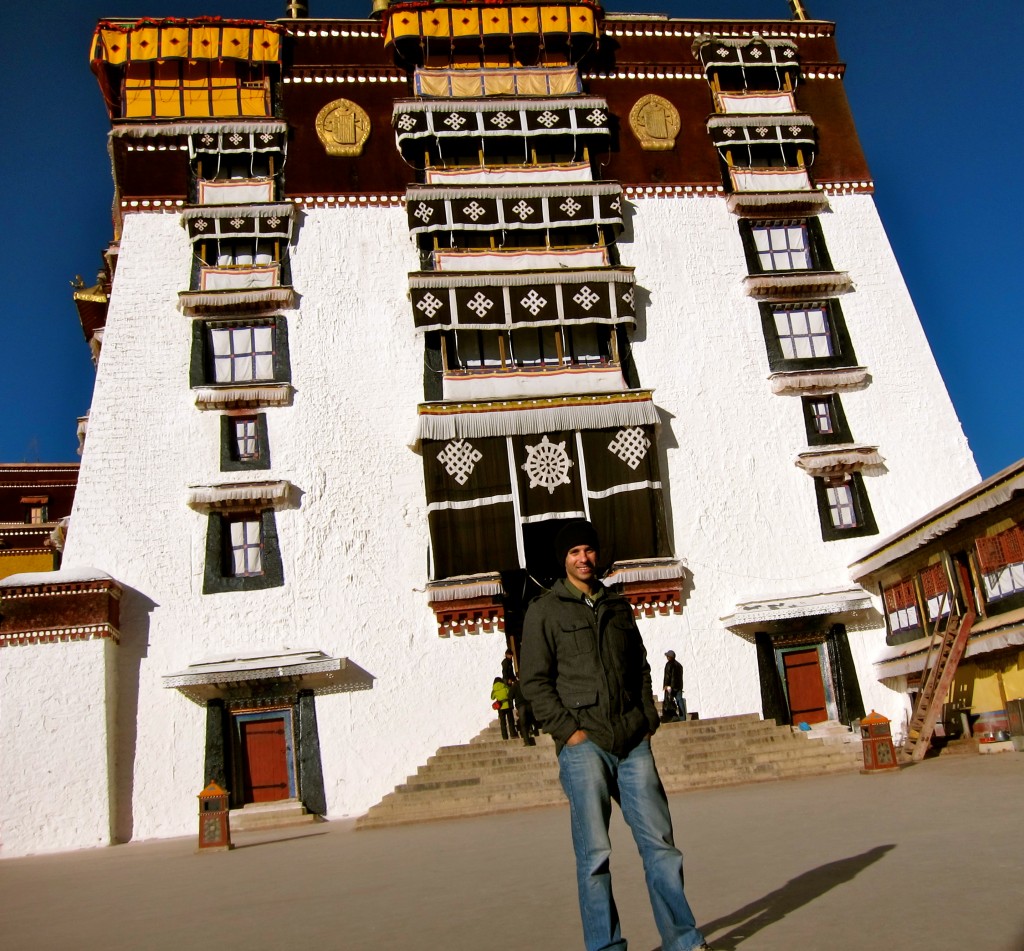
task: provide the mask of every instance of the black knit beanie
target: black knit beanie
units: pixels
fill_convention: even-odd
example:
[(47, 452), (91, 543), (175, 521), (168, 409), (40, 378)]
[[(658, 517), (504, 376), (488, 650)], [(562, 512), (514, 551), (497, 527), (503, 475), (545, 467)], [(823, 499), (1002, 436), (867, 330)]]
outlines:
[(599, 548), (599, 539), (595, 528), (590, 522), (582, 519), (574, 519), (565, 523), (558, 531), (555, 537), (553, 548), (557, 566), (561, 572), (564, 568), (566, 556), (571, 549), (580, 545), (588, 545), (596, 550)]

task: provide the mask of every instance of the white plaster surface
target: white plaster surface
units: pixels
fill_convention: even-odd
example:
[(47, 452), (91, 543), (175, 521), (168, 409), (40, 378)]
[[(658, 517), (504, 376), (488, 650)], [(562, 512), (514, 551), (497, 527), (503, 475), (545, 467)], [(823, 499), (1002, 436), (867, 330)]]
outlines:
[[(406, 447), (422, 392), (423, 340), (413, 332), (405, 275), (418, 267), (403, 208), (314, 209), (301, 215), (291, 270), (301, 303), (287, 315), (295, 400), (291, 406), (267, 408), (271, 471), (228, 474), (219, 472), (219, 414), (196, 409), (188, 382), (190, 320), (177, 312), (177, 292), (187, 286), (190, 249), (176, 215), (136, 214), (127, 216), (64, 565), (101, 567), (125, 586), (118, 665), (118, 836), (140, 838), (194, 833), (203, 768), (205, 712), (159, 679), (213, 653), (308, 648), (347, 658), (375, 677), (371, 690), (316, 698), (329, 816), (359, 815), (441, 746), (467, 740), (490, 720), (489, 690), (505, 646), (497, 634), (440, 640), (425, 595), (428, 538), (420, 458)], [(772, 395), (758, 307), (741, 289), (746, 270), (737, 224), (722, 198), (636, 200), (620, 247), (622, 263), (635, 266), (640, 309), (633, 350), (642, 386), (653, 387), (662, 415), (662, 473), (674, 547), (693, 580), (681, 615), (640, 621), (659, 687), (664, 651), (673, 647), (685, 667), (688, 706), (705, 717), (761, 710), (755, 649), (718, 621), (743, 601), (850, 587), (846, 567), (873, 538), (822, 543), (812, 480), (793, 463), (806, 444), (799, 398)], [(869, 196), (836, 198), (822, 222), (834, 266), (849, 272), (857, 288), (842, 303), (859, 362), (870, 370), (870, 385), (842, 397), (855, 441), (878, 446), (888, 471), (865, 479), (881, 537), (979, 480), (977, 471)], [(300, 490), (299, 507), (277, 511), (285, 586), (249, 593), (201, 594), (207, 518), (186, 506), (187, 486), (269, 478), (288, 480)], [(870, 662), (885, 640), (879, 630), (850, 635), (866, 705), (899, 720), (904, 698), (875, 682)]]
[(109, 845), (112, 840), (113, 765), (114, 747), (111, 733), (116, 706), (113, 678), (116, 644), (108, 638), (94, 640), (37, 644), (0, 649), (0, 858)]

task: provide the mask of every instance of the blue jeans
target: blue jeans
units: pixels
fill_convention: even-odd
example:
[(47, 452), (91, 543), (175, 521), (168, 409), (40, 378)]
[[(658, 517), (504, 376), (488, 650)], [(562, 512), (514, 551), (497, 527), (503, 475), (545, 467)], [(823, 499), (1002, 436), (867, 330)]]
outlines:
[(563, 748), (559, 754), (560, 780), (570, 804), (573, 843), (576, 858), (578, 890), (586, 951), (627, 951), (627, 942), (622, 937), (611, 885), (609, 824), (612, 798), (617, 801), (631, 830), (641, 856), (654, 917), (663, 943), (663, 951), (693, 951), (704, 942), (684, 893), (682, 855), (675, 846), (667, 800), (652, 755), (649, 740), (644, 740), (623, 759), (607, 752), (590, 740)]

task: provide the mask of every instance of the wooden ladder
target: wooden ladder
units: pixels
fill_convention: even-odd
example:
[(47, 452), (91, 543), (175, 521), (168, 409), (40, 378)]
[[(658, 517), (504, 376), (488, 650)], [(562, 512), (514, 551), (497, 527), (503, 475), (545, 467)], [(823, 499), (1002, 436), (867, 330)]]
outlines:
[[(934, 662), (928, 667), (934, 647), (930, 646), (926, 661), (923, 687), (916, 703), (902, 750), (903, 758), (909, 762), (919, 762), (924, 758), (933, 737), (936, 725), (966, 646), (976, 615), (973, 607), (969, 607), (961, 617), (950, 609)], [(942, 621), (941, 617), (936, 619), (933, 635), (933, 645)]]

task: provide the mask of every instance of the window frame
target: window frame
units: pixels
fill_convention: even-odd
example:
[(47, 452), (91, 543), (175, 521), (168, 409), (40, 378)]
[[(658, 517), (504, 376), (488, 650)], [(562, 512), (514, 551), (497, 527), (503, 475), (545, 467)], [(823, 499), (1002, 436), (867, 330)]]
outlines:
[[(221, 419), (220, 462), (220, 471), (239, 471), (262, 470), (271, 468), (267, 421), (266, 413), (246, 413), (244, 414), (222, 414)], [(236, 424), (244, 420), (254, 420), (256, 427), (257, 453), (251, 458), (241, 458), (238, 452), (235, 429)]]
[[(738, 222), (749, 275), (754, 276), (777, 274), (803, 274), (834, 270), (826, 245), (820, 224), (816, 216), (788, 219), (742, 219)], [(755, 241), (754, 233), (756, 229), (776, 227), (786, 228), (800, 225), (805, 228), (810, 264), (809, 268), (791, 268), (787, 269), (763, 268)]]
[[(264, 384), (291, 383), (290, 360), (286, 319), (281, 314), (268, 317), (251, 318), (239, 317), (194, 320), (192, 327), (192, 345), (190, 365), (190, 384), (191, 388), (216, 387), (225, 388)], [(215, 377), (211, 329), (221, 330), (233, 327), (269, 326), (273, 327), (273, 373), (270, 378), (241, 381), (218, 382)]]
[[(257, 510), (241, 509), (209, 512), (205, 554), (203, 594), (237, 591), (250, 591), (283, 586), (284, 576), (274, 510), (270, 507)], [(231, 570), (232, 555), (230, 525), (241, 520), (260, 522), (261, 573), (236, 575)]]
[[(852, 367), (857, 366), (857, 358), (839, 301), (835, 297), (822, 300), (791, 302), (759, 302), (763, 332), (770, 370), (776, 372)], [(832, 354), (824, 357), (788, 357), (784, 354), (776, 323), (776, 313), (810, 309), (822, 309), (828, 324)]]
[(851, 493), (851, 502), (856, 524), (846, 527), (835, 525), (832, 518), (832, 508), (828, 495), (828, 489), (837, 487), (835, 484), (839, 477), (814, 477), (822, 540), (826, 542), (878, 534), (878, 530), (861, 473), (852, 472), (845, 474), (843, 485), (849, 485)]
[[(853, 442), (853, 436), (838, 393), (810, 395), (801, 397), (808, 446), (820, 446)], [(815, 404), (827, 404), (832, 427), (832, 431), (828, 433), (820, 432), (816, 423)]]

